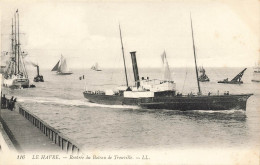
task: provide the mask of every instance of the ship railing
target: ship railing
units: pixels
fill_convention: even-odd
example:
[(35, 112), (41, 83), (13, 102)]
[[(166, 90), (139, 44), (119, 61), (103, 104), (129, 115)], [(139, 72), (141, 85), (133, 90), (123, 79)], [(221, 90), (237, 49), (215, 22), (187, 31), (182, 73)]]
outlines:
[(67, 137), (66, 137), (60, 132), (54, 128), (49, 125), (38, 117), (32, 114), (21, 105), (22, 104), (16, 103), (16, 108), (18, 108), (20, 114), (26, 118), (28, 120), (36, 127), (46, 136), (57, 145), (61, 148), (62, 151), (64, 151), (69, 154), (77, 154), (81, 153), (81, 151), (79, 147), (80, 145), (75, 142)]
[(97, 90), (95, 91), (86, 91), (86, 93), (91, 94), (105, 95), (105, 92), (103, 91)]

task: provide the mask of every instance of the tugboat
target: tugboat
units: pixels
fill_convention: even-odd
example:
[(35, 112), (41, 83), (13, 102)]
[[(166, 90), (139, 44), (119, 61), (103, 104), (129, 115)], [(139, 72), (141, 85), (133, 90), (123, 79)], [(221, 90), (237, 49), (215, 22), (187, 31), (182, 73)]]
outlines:
[(43, 76), (39, 74), (39, 65), (36, 65), (37, 71), (37, 75), (38, 76), (34, 77), (34, 82), (44, 82)]
[(210, 80), (206, 74), (205, 73), (205, 69), (202, 67), (200, 67), (199, 71), (201, 74), (198, 79), (199, 79), (200, 82), (206, 82), (210, 81)]
[(125, 61), (124, 55), (124, 51), (120, 26), (119, 26), (122, 49), (124, 64), (126, 81), (126, 85), (124, 88), (120, 88), (117, 92), (109, 91), (102, 92), (100, 91), (84, 91), (83, 94), (85, 98), (86, 98), (91, 102), (102, 104), (115, 105), (135, 105), (139, 106), (143, 108), (152, 109), (184, 110), (246, 110), (246, 104), (247, 100), (252, 94), (229, 94), (229, 91), (223, 95), (212, 95), (209, 92), (207, 95), (203, 95), (200, 88), (200, 84), (198, 78), (198, 72), (196, 60), (196, 55), (193, 35), (192, 20), (191, 21), (192, 36), (195, 67), (198, 87), (198, 91), (197, 95), (191, 93), (187, 95), (183, 95), (176, 92), (176, 86), (174, 82), (166, 80), (160, 81), (150, 80), (149, 78), (140, 80), (136, 58), (136, 52), (130, 52), (131, 56), (134, 75), (135, 83), (135, 87), (130, 87), (128, 84)]
[(222, 81), (218, 81), (218, 83), (222, 83), (233, 84), (243, 84), (243, 81), (241, 80), (244, 73), (247, 68), (244, 69), (230, 81), (229, 82), (228, 78), (227, 78)]
[(20, 35), (19, 28), (19, 17), (18, 8), (14, 16), (14, 25), (13, 23), (13, 18), (12, 21), (11, 46), (11, 52), (9, 53), (11, 57), (5, 72), (4, 75), (3, 85), (7, 87), (14, 88), (19, 88), (17, 89), (23, 88), (36, 87), (33, 85), (29, 85), (29, 81), (28, 76), (23, 59), (24, 57), (23, 58), (21, 47), (19, 33)]
[(60, 59), (51, 71), (56, 71), (58, 75), (68, 75), (72, 74), (72, 73), (68, 67), (67, 64), (66, 60), (61, 54), (61, 58)]

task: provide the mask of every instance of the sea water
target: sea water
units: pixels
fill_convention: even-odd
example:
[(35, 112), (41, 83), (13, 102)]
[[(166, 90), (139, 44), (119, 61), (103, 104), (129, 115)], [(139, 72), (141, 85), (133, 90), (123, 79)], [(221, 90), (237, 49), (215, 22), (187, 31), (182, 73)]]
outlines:
[[(227, 84), (218, 84), (217, 81), (227, 78), (231, 79), (244, 68), (205, 68), (210, 81), (200, 83), (203, 94), (210, 92), (214, 94), (221, 94), (228, 90), (230, 94), (252, 93), (255, 94), (248, 99), (246, 111), (238, 110), (212, 111), (204, 111), (200, 110), (192, 111), (150, 110), (146, 109), (142, 109), (136, 106), (106, 105), (102, 105), (88, 102), (83, 95), (83, 90), (97, 90), (116, 89), (117, 85), (125, 85), (124, 69), (104, 69), (100, 72), (93, 71), (89, 69), (83, 69), (73, 70), (73, 75), (59, 75), (49, 70), (41, 70), (41, 73), (44, 77), (45, 82), (37, 83), (30, 81), (37, 86), (34, 88), (15, 90), (4, 88), (2, 92), (10, 96), (17, 97), (17, 101), (19, 102), (31, 112), (68, 137), (80, 144), (86, 149), (148, 149), (165, 148), (169, 149), (197, 147), (208, 147), (243, 148), (260, 147), (260, 107), (259, 103), (260, 95), (260, 83), (251, 82), (253, 70), (249, 68), (245, 73), (243, 77), (244, 84), (239, 85)], [(191, 92), (195, 93), (198, 91), (194, 68), (177, 68), (171, 69), (172, 77), (176, 84), (177, 91), (186, 94)], [(149, 77), (149, 79), (162, 79), (161, 70), (156, 68), (139, 69), (140, 77)], [(133, 78), (131, 70), (128, 70), (128, 76), (130, 84), (133, 85)], [(35, 73), (32, 72), (30, 76), (32, 79)], [(78, 79), (84, 75), (84, 80)]]

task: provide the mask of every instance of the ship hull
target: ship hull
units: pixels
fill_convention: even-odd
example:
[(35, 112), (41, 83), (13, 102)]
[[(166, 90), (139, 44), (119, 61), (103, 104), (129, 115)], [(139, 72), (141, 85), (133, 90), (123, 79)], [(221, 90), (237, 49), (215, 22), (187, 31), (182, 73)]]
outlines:
[(150, 109), (157, 109), (180, 110), (246, 110), (246, 105), (247, 99), (253, 94), (237, 95), (233, 95), (199, 96), (179, 96), (165, 97), (143, 98), (124, 98), (123, 96), (115, 95), (109, 95), (91, 94), (84, 91), (84, 97), (86, 98), (91, 102), (100, 104), (113, 105), (137, 105), (143, 108)]
[(250, 81), (255, 82), (260, 82), (260, 72), (254, 72), (253, 75), (253, 79)]
[(74, 73), (71, 72), (63, 73), (61, 72), (57, 72), (58, 75), (70, 75)]
[(226, 82), (227, 81), (218, 81), (218, 83), (231, 84), (243, 84), (243, 82), (242, 81), (238, 82), (234, 82), (230, 81)]
[(207, 79), (199, 79), (200, 82), (209, 82), (211, 80)]
[(3, 85), (7, 87), (14, 88), (29, 88), (29, 79), (25, 78), (12, 78), (8, 79), (4, 79)]
[(183, 97), (161, 98), (154, 98), (150, 100), (146, 100), (142, 99), (140, 105), (142, 108), (153, 109), (159, 109), (180, 110), (246, 110), (246, 106), (247, 100), (252, 94), (247, 94), (249, 95), (225, 95), (217, 96), (219, 95), (213, 96), (203, 96)]

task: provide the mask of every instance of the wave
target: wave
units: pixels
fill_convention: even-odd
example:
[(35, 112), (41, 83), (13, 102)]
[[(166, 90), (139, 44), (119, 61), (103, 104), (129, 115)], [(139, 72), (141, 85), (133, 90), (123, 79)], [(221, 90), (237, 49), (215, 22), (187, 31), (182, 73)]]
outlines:
[(87, 101), (86, 99), (82, 100), (81, 99), (77, 100), (65, 99), (53, 97), (19, 97), (19, 98), (18, 102), (31, 103), (33, 102), (38, 103), (50, 103), (62, 105), (75, 106), (80, 106), (97, 107), (115, 108), (117, 108), (138, 109), (140, 108), (138, 106), (122, 105), (107, 105), (92, 103)]
[(241, 109), (237, 110), (233, 109), (231, 110), (192, 110), (192, 112), (205, 113), (222, 113), (226, 114), (239, 113), (245, 113), (247, 112)]

